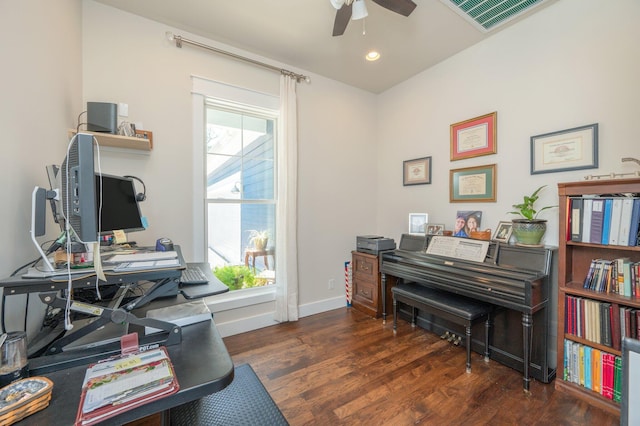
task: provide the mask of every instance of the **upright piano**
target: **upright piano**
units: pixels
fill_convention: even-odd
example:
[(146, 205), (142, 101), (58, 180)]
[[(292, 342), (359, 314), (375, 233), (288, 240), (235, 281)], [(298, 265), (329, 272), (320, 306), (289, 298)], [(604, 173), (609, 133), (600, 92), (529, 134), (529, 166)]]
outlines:
[[(399, 249), (382, 253), (380, 263), (382, 294), (387, 295), (387, 286), (403, 280), (450, 292), (493, 304), (497, 307), (492, 321), (491, 346), (491, 358), (523, 373), (523, 388), (528, 392), (531, 376), (547, 384), (555, 377), (556, 368), (549, 365), (549, 344), (554, 341), (549, 334), (552, 311), (550, 304), (550, 298), (553, 282), (551, 274), (555, 249), (547, 247), (523, 247), (495, 242), (491, 242), (484, 262), (476, 262), (425, 253), (429, 237), (425, 237), (425, 242), (415, 241), (416, 236), (410, 236), (412, 244), (401, 244)], [(419, 314), (418, 324), (435, 332), (452, 331), (451, 325), (430, 316), (421, 319)], [(387, 298), (383, 297), (383, 321), (386, 321), (387, 307)]]

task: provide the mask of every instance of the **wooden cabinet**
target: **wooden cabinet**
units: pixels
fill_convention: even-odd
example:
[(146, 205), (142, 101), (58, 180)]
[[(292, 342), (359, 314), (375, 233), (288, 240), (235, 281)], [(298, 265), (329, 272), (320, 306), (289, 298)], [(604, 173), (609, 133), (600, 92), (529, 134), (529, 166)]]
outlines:
[[(352, 306), (362, 312), (376, 318), (381, 317), (382, 313), (382, 307), (381, 286), (379, 268), (379, 256), (371, 254), (354, 251), (352, 253), (352, 283), (353, 287)], [(386, 292), (390, 295), (390, 289)]]
[[(573, 378), (565, 374), (565, 352), (575, 352), (575, 346), (596, 354), (606, 353), (621, 357), (619, 346), (612, 341), (611, 346), (595, 342), (603, 339), (587, 338), (583, 333), (567, 328), (567, 324), (574, 324), (574, 300), (579, 299), (578, 304), (585, 303), (598, 306), (604, 305), (606, 310), (610, 308), (611, 315), (620, 315), (620, 308), (640, 309), (640, 298), (618, 294), (614, 292), (601, 292), (584, 288), (584, 283), (592, 261), (596, 259), (612, 260), (626, 257), (632, 262), (640, 262), (640, 246), (630, 246), (610, 245), (571, 241), (571, 208), (572, 198), (598, 196), (611, 197), (623, 194), (640, 194), (640, 178), (587, 181), (558, 184), (559, 204), (558, 301), (558, 333), (557, 358), (558, 372), (555, 386), (557, 390), (565, 391), (594, 405), (613, 413), (619, 413), (620, 404), (583, 385), (575, 383)], [(611, 332), (615, 335), (616, 320), (611, 319)], [(601, 319), (601, 324), (591, 323), (591, 327), (601, 326), (603, 316), (594, 316)], [(592, 359), (591, 367), (596, 365)], [(602, 359), (596, 355), (597, 360)]]

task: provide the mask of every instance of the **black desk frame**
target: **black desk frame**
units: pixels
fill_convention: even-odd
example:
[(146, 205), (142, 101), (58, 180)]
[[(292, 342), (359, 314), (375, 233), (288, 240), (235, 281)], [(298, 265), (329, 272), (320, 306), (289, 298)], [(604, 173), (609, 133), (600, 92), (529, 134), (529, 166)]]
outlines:
[[(130, 311), (146, 305), (160, 297), (172, 296), (182, 293), (186, 299), (202, 298), (229, 290), (214, 277), (208, 267), (204, 268), (198, 264), (209, 279), (210, 285), (179, 287), (180, 271), (186, 267), (179, 248), (175, 247), (179, 256), (180, 266), (170, 268), (121, 272), (105, 271), (106, 281), (100, 281), (98, 285), (122, 285), (144, 281), (150, 281), (154, 284), (141, 296), (123, 306), (112, 309), (96, 305), (71, 303), (71, 309), (98, 317), (91, 323), (69, 335), (56, 340), (46, 350), (44, 355), (30, 360), (30, 375), (36, 375), (67, 368), (77, 365), (84, 365), (118, 353), (120, 349), (119, 341), (77, 351), (63, 352), (62, 348), (70, 343), (87, 335), (110, 322), (152, 327), (163, 331), (149, 335), (142, 333), (139, 339), (140, 351), (160, 346), (176, 345), (182, 341), (182, 329), (173, 323), (150, 318), (140, 318)], [(68, 290), (68, 275), (58, 275), (53, 277), (39, 278), (13, 278), (0, 281), (0, 287), (4, 287), (5, 296), (22, 294), (39, 293), (40, 299), (50, 306), (65, 309), (67, 300), (58, 296), (58, 292)], [(95, 271), (89, 271), (85, 274), (72, 274), (72, 288), (93, 288), (96, 283)]]

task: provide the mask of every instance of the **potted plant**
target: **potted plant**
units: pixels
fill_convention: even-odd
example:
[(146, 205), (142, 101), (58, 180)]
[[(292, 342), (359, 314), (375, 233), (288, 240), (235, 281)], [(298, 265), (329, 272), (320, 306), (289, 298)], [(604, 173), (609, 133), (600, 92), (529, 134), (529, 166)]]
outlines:
[(249, 245), (258, 250), (265, 250), (269, 237), (269, 232), (266, 230), (250, 230)]
[(520, 218), (511, 220), (513, 225), (512, 230), (517, 243), (521, 245), (539, 245), (546, 231), (546, 220), (537, 218), (538, 214), (545, 210), (553, 208), (558, 206), (546, 206), (536, 210), (535, 204), (539, 197), (540, 191), (547, 186), (545, 184), (537, 189), (531, 195), (523, 197), (523, 202), (512, 206), (515, 210), (508, 213), (511, 214), (518, 214)]

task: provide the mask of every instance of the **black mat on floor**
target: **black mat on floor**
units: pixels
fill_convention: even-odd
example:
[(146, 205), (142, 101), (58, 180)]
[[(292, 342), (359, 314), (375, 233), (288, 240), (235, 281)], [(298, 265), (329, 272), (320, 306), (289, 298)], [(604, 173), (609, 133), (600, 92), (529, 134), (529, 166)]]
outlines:
[(170, 414), (172, 426), (218, 425), (229, 426), (288, 425), (288, 423), (252, 368), (248, 363), (235, 367), (233, 382), (223, 390), (203, 398), (172, 409)]

